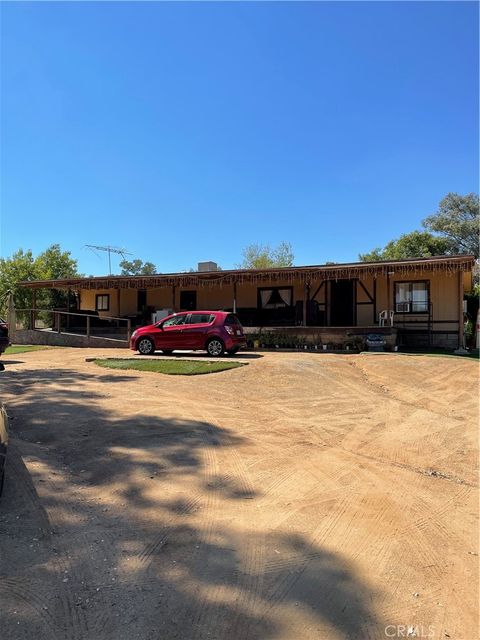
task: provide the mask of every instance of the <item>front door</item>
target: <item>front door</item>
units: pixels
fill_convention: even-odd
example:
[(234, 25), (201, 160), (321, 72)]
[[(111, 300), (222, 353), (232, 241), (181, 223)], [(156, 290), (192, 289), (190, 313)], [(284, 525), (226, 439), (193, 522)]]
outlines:
[(185, 335), (183, 331), (187, 317), (187, 314), (178, 314), (158, 324), (158, 329), (154, 335), (155, 343), (157, 349), (185, 349)]
[(354, 294), (354, 280), (339, 280), (330, 282), (330, 326), (346, 327), (347, 326), (354, 326), (354, 307), (355, 303)]

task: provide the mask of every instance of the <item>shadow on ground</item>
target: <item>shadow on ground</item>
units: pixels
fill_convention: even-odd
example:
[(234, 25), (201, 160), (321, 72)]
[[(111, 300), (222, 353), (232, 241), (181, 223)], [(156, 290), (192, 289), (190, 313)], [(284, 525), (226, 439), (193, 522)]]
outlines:
[[(212, 360), (212, 356), (206, 352), (194, 351), (188, 351), (176, 352), (176, 351), (168, 355), (169, 358), (185, 358), (190, 359), (195, 358)], [(241, 360), (246, 359), (257, 359), (265, 357), (261, 353), (247, 352), (240, 351), (234, 355), (228, 356), (226, 353), (223, 357), (233, 361), (237, 359)], [(160, 350), (151, 355), (156, 356), (162, 356), (164, 355)]]
[[(246, 491), (240, 478), (223, 474), (214, 465), (216, 453), (235, 449), (245, 438), (209, 423), (136, 413), (121, 418), (101, 405), (107, 389), (102, 382), (120, 385), (131, 376), (82, 374), (69, 369), (4, 373), (5, 400), (11, 399), (11, 436), (5, 493), (0, 505), (2, 633), (11, 640), (57, 640), (210, 639), (256, 640), (281, 637), (352, 638), (373, 637), (365, 631), (381, 627), (370, 607), (374, 594), (355, 575), (342, 558), (298, 534), (244, 530), (236, 519), (224, 521), (217, 516), (216, 506), (231, 502), (240, 513), (245, 503), (261, 495), (260, 487)], [(92, 392), (84, 387), (93, 381), (98, 391)]]

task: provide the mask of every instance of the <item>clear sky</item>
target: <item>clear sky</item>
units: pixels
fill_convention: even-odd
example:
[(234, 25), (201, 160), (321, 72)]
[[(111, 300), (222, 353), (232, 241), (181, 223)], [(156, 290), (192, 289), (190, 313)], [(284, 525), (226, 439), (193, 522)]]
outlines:
[(284, 239), (292, 243), (296, 265), (355, 260), (359, 254), (418, 227), (447, 192), (478, 192), (478, 5), (472, 2), (144, 3), (17, 3), (1, 3), (1, 90), (1, 254), (6, 257), (20, 247), (38, 253), (54, 242), (71, 251), (85, 274), (107, 274), (107, 262), (85, 249), (84, 244), (123, 246), (136, 257), (154, 262), (160, 272), (190, 269), (200, 260), (215, 260), (225, 269), (240, 263), (242, 248), (253, 242), (276, 244)]

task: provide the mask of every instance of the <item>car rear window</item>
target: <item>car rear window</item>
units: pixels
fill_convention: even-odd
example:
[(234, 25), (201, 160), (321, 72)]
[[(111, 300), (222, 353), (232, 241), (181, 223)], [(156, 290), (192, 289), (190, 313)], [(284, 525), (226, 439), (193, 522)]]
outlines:
[(189, 318), (187, 322), (187, 324), (206, 324), (210, 323), (213, 319), (214, 318), (213, 314), (208, 314), (192, 313)]
[(236, 315), (232, 314), (228, 314), (225, 319), (225, 325), (239, 325), (241, 324), (239, 320)]

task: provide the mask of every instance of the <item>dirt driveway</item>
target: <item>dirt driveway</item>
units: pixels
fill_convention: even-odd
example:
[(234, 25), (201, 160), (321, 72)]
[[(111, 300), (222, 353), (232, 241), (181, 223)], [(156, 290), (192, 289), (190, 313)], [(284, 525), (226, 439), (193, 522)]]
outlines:
[(471, 640), (478, 637), (476, 596), (478, 585), (477, 364), (471, 360), (379, 354), (343, 356), (287, 353), (251, 358), (247, 367), (204, 376), (184, 377), (101, 369), (84, 358), (94, 355), (115, 355), (111, 350), (57, 349), (5, 356), (6, 371), (0, 375), (0, 395), (8, 405), (13, 436), (4, 498), (0, 504), (1, 635), (10, 640), (166, 640), (176, 638), (188, 640), (321, 640), (415, 637)]

